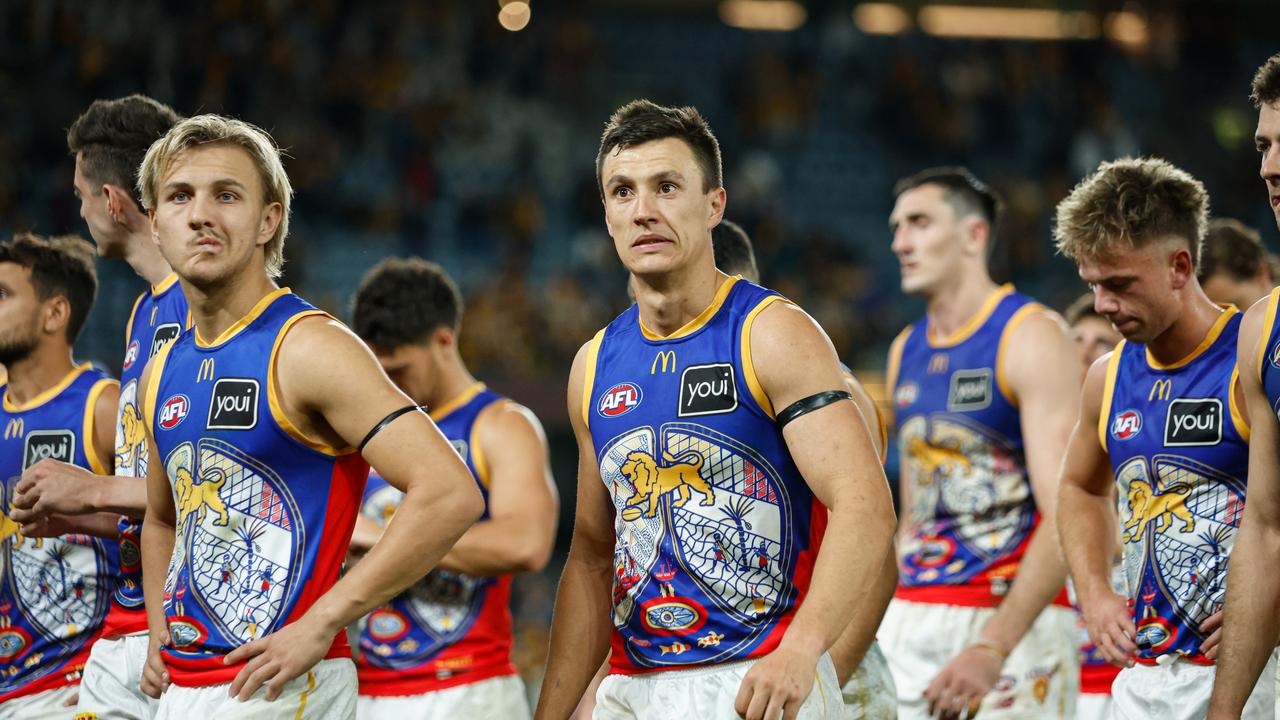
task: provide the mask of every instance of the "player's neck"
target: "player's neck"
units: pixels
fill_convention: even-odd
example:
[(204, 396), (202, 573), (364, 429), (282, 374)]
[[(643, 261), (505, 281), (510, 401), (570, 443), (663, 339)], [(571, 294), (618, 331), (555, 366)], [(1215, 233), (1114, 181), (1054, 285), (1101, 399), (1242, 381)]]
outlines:
[(249, 314), (262, 299), (278, 289), (274, 282), (264, 273), (256, 273), (239, 281), (203, 288), (197, 288), (184, 281), (183, 287), (199, 339), (205, 342), (213, 342), (233, 325)]
[(1147, 344), (1147, 349), (1155, 360), (1165, 365), (1174, 364), (1191, 354), (1204, 340), (1213, 326), (1221, 317), (1223, 310), (1209, 299), (1198, 284), (1186, 289), (1178, 319), (1163, 333)]
[(8, 365), (8, 386), (5, 396), (10, 404), (23, 405), (59, 383), (75, 368), (70, 349), (65, 343), (58, 343), (42, 348), (37, 348), (27, 357)]
[(969, 273), (960, 273), (958, 277), (927, 299), (927, 314), (930, 333), (935, 337), (946, 337), (958, 331), (980, 312), (992, 294), (998, 290), (998, 286), (985, 274)]
[(639, 309), (640, 321), (645, 328), (661, 337), (666, 337), (674, 333), (698, 316), (711, 305), (720, 286), (729, 279), (708, 262), (707, 267), (699, 267), (680, 274), (668, 274), (657, 277), (643, 276), (633, 276), (632, 286)]
[(138, 275), (153, 287), (159, 284), (173, 272), (170, 267), (149, 235), (149, 233), (134, 233), (127, 242), (124, 259)]
[(477, 383), (476, 379), (468, 371), (459, 357), (455, 362), (444, 363), (440, 370), (440, 377), (434, 393), (426, 401), (428, 411), (444, 406), (456, 399)]

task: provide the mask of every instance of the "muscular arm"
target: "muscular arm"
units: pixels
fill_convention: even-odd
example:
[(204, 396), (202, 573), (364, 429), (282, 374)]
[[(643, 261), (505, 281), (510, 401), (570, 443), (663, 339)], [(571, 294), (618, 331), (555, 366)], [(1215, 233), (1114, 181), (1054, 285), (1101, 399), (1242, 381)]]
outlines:
[(552, 623), (548, 665), (535, 715), (538, 720), (561, 720), (572, 713), (609, 651), (612, 569), (615, 534), (613, 527), (614, 509), (599, 473), (593, 442), (582, 416), (587, 345), (575, 357), (570, 374), (568, 394), (568, 410), (579, 448), (579, 464), (576, 512), (571, 546), (559, 584)]
[(1275, 559), (1280, 556), (1280, 428), (1267, 396), (1258, 379), (1258, 344), (1266, 342), (1264, 320), (1268, 298), (1264, 298), (1249, 310), (1242, 321), (1238, 343), (1238, 363), (1240, 380), (1251, 423), (1247, 501), (1243, 518), (1230, 559), (1224, 608), (1223, 637), (1210, 707), (1210, 718), (1239, 718), (1246, 702), (1275, 646), (1280, 624), (1276, 610), (1280, 600), (1280, 578), (1274, 571)]
[[(229, 665), (252, 658), (233, 683), (231, 690), (245, 700), (265, 681), (272, 699), (286, 682), (306, 671), (322, 658), (331, 639), (343, 628), (425, 575), (482, 512), (482, 499), (466, 466), (425, 413), (409, 411), (381, 429), (361, 453), (388, 483), (406, 493), (379, 542), (297, 621), (262, 639), (242, 646), (225, 658)], [(353, 447), (388, 414), (413, 403), (390, 382), (367, 347), (343, 326), (327, 318), (315, 317), (299, 321), (284, 338), (277, 359), (278, 396), (286, 415), (304, 433), (334, 447)]]
[(549, 451), (541, 425), (531, 411), (513, 402), (495, 403), (482, 411), (476, 422), (476, 438), (489, 467), (489, 517), (468, 529), (441, 561), (439, 567), (476, 576), (494, 576), (539, 570), (547, 564), (554, 541), (558, 510), (558, 498), (549, 463)]
[[(164, 585), (175, 542), (176, 514), (170, 482), (155, 442), (153, 429), (148, 422), (144, 422), (146, 441), (150, 457), (158, 460), (148, 463), (148, 473), (145, 479), (147, 503), (143, 524), (143, 536), (147, 540), (141, 544), (145, 607), (150, 639), (148, 657), (143, 673), (142, 690), (153, 697), (158, 697), (168, 685), (168, 676), (159, 654), (160, 647), (168, 644), (169, 640), (163, 602)], [(150, 383), (160, 379), (151, 377), (154, 363), (149, 363), (139, 380), (139, 408), (144, 418), (149, 418), (154, 410), (142, 399), (148, 397)]]
[[(875, 639), (876, 632), (896, 589), (898, 578), (897, 561), (891, 547), (886, 554), (872, 590), (872, 596), (864, 611), (855, 613), (849, 623), (829, 651), (836, 669), (837, 676), (842, 686), (857, 669)], [(885, 426), (873, 400), (852, 374), (845, 374), (845, 380), (868, 431), (877, 456), (884, 459)]]
[(1079, 419), (1069, 441), (1059, 481), (1058, 525), (1062, 544), (1075, 586), (1078, 599), (1087, 621), (1091, 640), (1108, 660), (1117, 665), (1133, 665), (1131, 657), (1136, 650), (1135, 630), (1126, 600), (1112, 590), (1110, 576), (1114, 560), (1114, 538), (1118, 537), (1116, 513), (1113, 504), (1113, 481), (1109, 456), (1099, 443), (1098, 430), (1107, 366), (1112, 356), (1108, 354), (1097, 360), (1088, 371), (1080, 403)]

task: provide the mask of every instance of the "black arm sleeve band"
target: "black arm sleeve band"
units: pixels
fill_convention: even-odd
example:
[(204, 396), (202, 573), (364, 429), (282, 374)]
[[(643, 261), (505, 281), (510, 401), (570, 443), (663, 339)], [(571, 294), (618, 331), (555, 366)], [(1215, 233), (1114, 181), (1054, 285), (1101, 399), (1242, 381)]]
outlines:
[(382, 430), (392, 422), (401, 416), (412, 411), (418, 410), (420, 406), (414, 405), (408, 405), (390, 413), (371, 429), (358, 446), (358, 451), (362, 452), (365, 446)]
[(824, 391), (799, 400), (787, 407), (776, 416), (776, 421), (780, 429), (799, 417), (835, 402), (843, 400), (852, 400), (852, 395), (847, 391), (839, 390), (837, 391)]

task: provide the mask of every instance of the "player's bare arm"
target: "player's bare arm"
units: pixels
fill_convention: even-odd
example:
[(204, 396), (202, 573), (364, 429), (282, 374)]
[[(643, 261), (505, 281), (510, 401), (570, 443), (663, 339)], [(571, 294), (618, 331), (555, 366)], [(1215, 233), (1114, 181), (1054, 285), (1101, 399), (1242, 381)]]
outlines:
[[(851, 587), (847, 578), (878, 575), (891, 546), (894, 520), (891, 496), (871, 437), (854, 402), (838, 401), (802, 415), (784, 427), (783, 435), (795, 464), (817, 498), (829, 509), (829, 523), (815, 564), (811, 586), (778, 648), (747, 671), (735, 704), (738, 712), (749, 720), (782, 716), (792, 719), (814, 685), (816, 662), (838, 638), (850, 617), (872, 604), (870, 586)], [(822, 392), (846, 387), (832, 344), (817, 323), (795, 305), (775, 302), (757, 316), (750, 340), (756, 375), (775, 411)]]
[(1007, 351), (1003, 354), (1001, 371), (1019, 406), (1028, 477), (1041, 519), (1032, 536), (1011, 588), (981, 632), (979, 642), (953, 659), (925, 690), (925, 697), (954, 713), (980, 701), (997, 682), (1004, 659), (1020, 641), (1047, 605), (1063, 590), (1067, 568), (1060, 552), (1055, 520), (1059, 469), (1075, 418), (1080, 389), (1078, 356), (1065, 323), (1054, 312), (1034, 312), (1009, 330)]
[(1058, 526), (1062, 544), (1091, 640), (1108, 661), (1122, 667), (1132, 666), (1136, 645), (1136, 630), (1126, 599), (1113, 591), (1110, 579), (1114, 558), (1114, 544), (1099, 540), (1118, 537), (1117, 518), (1112, 502), (1114, 482), (1108, 453), (1100, 444), (1098, 429), (1107, 368), (1113, 354), (1109, 353), (1097, 359), (1088, 371), (1081, 397), (1079, 418), (1068, 445), (1059, 480)]
[(558, 720), (569, 717), (607, 655), (610, 641), (610, 598), (615, 535), (613, 526), (615, 511), (600, 476), (593, 440), (583, 418), (584, 377), (589, 344), (581, 349), (573, 362), (568, 385), (568, 411), (579, 448), (579, 463), (576, 510), (571, 546), (559, 584), (553, 616), (547, 669), (535, 715), (538, 720)]
[(1249, 459), (1248, 495), (1243, 518), (1231, 556), (1224, 604), (1225, 618), (1209, 717), (1214, 720), (1240, 717), (1280, 634), (1280, 621), (1275, 610), (1280, 599), (1280, 579), (1274, 571), (1275, 558), (1280, 556), (1280, 428), (1259, 380), (1259, 344), (1265, 342), (1264, 318), (1269, 300), (1268, 296), (1255, 304), (1243, 317), (1238, 339), (1239, 391), (1243, 392), (1251, 423)]
[[(45, 460), (27, 469), (16, 487), (13, 502), (13, 518), (19, 522), (33, 524), (52, 515), (89, 516), (95, 513), (141, 517), (146, 505), (146, 482), (141, 478), (97, 475), (83, 468), (55, 460)], [(93, 434), (98, 455), (110, 470), (114, 457), (114, 437), (119, 387), (112, 384), (100, 394), (94, 409)], [(88, 532), (95, 534), (94, 529), (104, 526), (105, 517), (99, 518), (84, 517), (66, 520), (75, 528), (72, 532)], [(111, 529), (106, 537), (115, 537), (116, 531)]]
[(144, 419), (144, 425), (149, 457), (157, 459), (149, 463), (145, 480), (147, 492), (147, 506), (143, 521), (143, 532), (146, 540), (141, 544), (145, 605), (149, 634), (148, 656), (143, 670), (141, 686), (144, 693), (156, 699), (169, 687), (170, 678), (160, 653), (161, 648), (170, 643), (163, 600), (164, 586), (175, 543), (177, 518), (170, 480), (156, 445), (151, 420), (155, 409), (148, 400), (153, 372), (158, 358), (166, 357), (167, 352), (162, 351), (145, 368), (139, 380), (140, 410)]
[(541, 424), (531, 411), (516, 403), (508, 401), (494, 404), (482, 411), (476, 421), (476, 438), (489, 469), (489, 518), (469, 528), (439, 563), (440, 568), (476, 576), (494, 576), (539, 570), (547, 564), (554, 542), (558, 508), (558, 496), (551, 471), (548, 446)]
[[(322, 660), (334, 636), (346, 626), (425, 575), (482, 511), (482, 500), (467, 469), (455, 451), (422, 412), (408, 412), (384, 427), (364, 446), (363, 455), (386, 481), (406, 494), (376, 547), (295, 622), (268, 636), (239, 647), (224, 659), (228, 665), (248, 661), (231, 685), (231, 693), (245, 700), (265, 683), (268, 699), (276, 699), (284, 685)], [(283, 340), (277, 360), (276, 374), (283, 411), (306, 436), (319, 438), (333, 447), (356, 447), (367, 433), (391, 413), (413, 403), (390, 382), (367, 347), (338, 322), (319, 316), (300, 320)]]

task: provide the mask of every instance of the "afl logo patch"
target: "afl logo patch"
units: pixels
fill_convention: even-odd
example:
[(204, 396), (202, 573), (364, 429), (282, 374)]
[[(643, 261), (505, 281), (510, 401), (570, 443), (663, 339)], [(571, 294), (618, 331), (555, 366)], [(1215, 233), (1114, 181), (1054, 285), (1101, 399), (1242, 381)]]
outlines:
[(134, 364), (138, 357), (139, 347), (137, 340), (132, 340), (127, 349), (123, 364), (123, 369), (126, 370), (130, 369)]
[(597, 407), (599, 414), (605, 417), (618, 417), (635, 409), (640, 403), (643, 397), (641, 389), (633, 383), (625, 382), (613, 386), (601, 396)]
[(1273, 347), (1272, 351), (1270, 354), (1270, 362), (1273, 367), (1280, 369), (1280, 342), (1277, 342)]
[(1115, 439), (1123, 441), (1131, 438), (1135, 436), (1140, 432), (1142, 425), (1142, 415), (1135, 410), (1129, 409), (1118, 414), (1114, 417), (1111, 434)]
[(190, 400), (186, 395), (176, 394), (167, 399), (160, 408), (158, 419), (161, 429), (171, 430), (180, 424), (188, 414), (190, 409)]
[(900, 386), (895, 393), (895, 402), (898, 407), (903, 408), (913, 404), (917, 401), (919, 393), (919, 387), (916, 383), (908, 382)]

